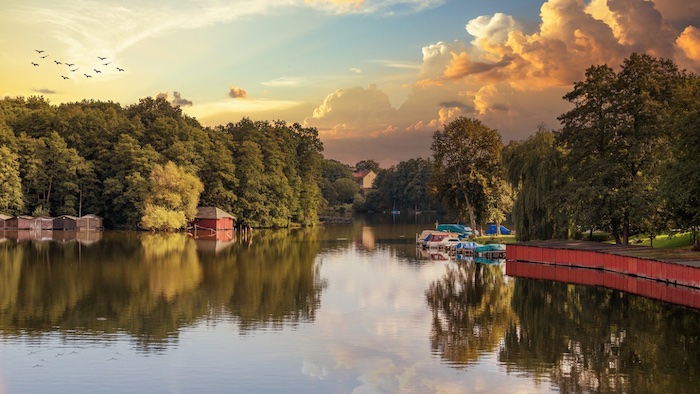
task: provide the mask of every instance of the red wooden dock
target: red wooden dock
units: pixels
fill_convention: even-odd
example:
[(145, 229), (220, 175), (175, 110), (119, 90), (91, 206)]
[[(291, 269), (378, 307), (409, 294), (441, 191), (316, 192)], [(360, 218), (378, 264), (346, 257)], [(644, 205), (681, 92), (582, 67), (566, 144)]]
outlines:
[(700, 289), (692, 287), (670, 285), (666, 283), (617, 273), (563, 266), (521, 262), (512, 260), (508, 260), (506, 264), (506, 274), (513, 277), (538, 279), (591, 286), (599, 286), (666, 302), (685, 306), (693, 308), (700, 309)]
[(550, 240), (542, 241), (512, 244), (508, 245), (506, 251), (507, 266), (511, 261), (544, 265), (573, 267), (604, 271), (641, 278), (696, 288), (700, 288), (700, 253), (687, 250), (656, 249), (648, 247), (628, 245), (616, 245), (585, 241), (571, 241)]

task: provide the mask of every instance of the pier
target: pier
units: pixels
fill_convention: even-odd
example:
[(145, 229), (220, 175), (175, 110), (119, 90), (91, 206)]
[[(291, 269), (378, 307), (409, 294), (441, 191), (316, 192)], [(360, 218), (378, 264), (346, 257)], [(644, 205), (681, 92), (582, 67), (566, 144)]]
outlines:
[(507, 264), (512, 262), (521, 263), (532, 263), (547, 266), (554, 266), (573, 267), (608, 272), (700, 289), (700, 253), (688, 250), (668, 249), (657, 249), (641, 246), (608, 244), (585, 241), (571, 241), (549, 240), (532, 242), (509, 244), (506, 251)]

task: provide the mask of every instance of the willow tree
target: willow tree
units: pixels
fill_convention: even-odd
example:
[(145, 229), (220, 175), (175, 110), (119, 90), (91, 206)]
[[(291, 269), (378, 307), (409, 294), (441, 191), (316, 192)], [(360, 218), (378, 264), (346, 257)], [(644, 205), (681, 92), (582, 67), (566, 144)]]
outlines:
[(186, 227), (187, 223), (193, 219), (196, 214), (200, 195), (203, 190), (203, 186), (201, 182), (196, 176), (189, 173), (172, 162), (168, 162), (163, 166), (156, 164), (151, 172), (149, 182), (149, 193), (145, 202), (144, 215), (141, 220), (141, 227), (152, 230), (176, 230)]
[(516, 192), (516, 196), (513, 207), (513, 218), (517, 238), (521, 241), (537, 239), (565, 238), (567, 234), (567, 223), (560, 218), (566, 217), (562, 213), (558, 190), (560, 185), (561, 170), (560, 165), (560, 153), (557, 148), (554, 133), (541, 128), (536, 134), (523, 141), (513, 141), (506, 146), (503, 151), (503, 160), (506, 171), (506, 179)]
[(503, 168), (501, 162), (502, 141), (498, 132), (482, 124), (479, 120), (464, 117), (460, 117), (445, 125), (443, 131), (436, 131), (433, 136), (432, 148), (434, 167), (431, 184), (433, 194), (442, 200), (446, 209), (458, 215), (459, 219), (468, 218), (471, 228), (476, 229), (477, 218), (486, 216), (489, 201), (496, 201), (493, 197), (498, 191), (498, 184), (503, 181)]

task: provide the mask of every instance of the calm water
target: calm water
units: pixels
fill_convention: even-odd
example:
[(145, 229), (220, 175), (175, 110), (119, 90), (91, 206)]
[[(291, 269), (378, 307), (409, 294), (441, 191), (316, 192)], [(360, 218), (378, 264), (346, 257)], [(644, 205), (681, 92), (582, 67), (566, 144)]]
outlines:
[(75, 234), (44, 234), (45, 240), (22, 240), (29, 234), (5, 233), (0, 246), (0, 393), (428, 393), (657, 392), (669, 393), (698, 392), (700, 385), (700, 312), (608, 289), (505, 276), (505, 263), (484, 264), (421, 253), (414, 248), (415, 234), (430, 226), (434, 218), (394, 218), (387, 216), (311, 230), (255, 231), (252, 237), (219, 235), (219, 241), (185, 236), (124, 232), (111, 232), (75, 238)]

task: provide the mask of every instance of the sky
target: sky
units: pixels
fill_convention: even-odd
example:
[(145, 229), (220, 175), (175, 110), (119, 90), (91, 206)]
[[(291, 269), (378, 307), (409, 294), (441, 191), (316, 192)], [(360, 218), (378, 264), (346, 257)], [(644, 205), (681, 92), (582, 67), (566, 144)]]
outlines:
[(700, 72), (700, 0), (193, 0), (2, 0), (0, 19), (0, 97), (43, 96), (52, 104), (90, 100), (113, 101), (127, 107), (146, 97), (164, 97), (205, 126), (224, 125), (246, 117), (253, 120), (284, 121), (318, 129), (325, 157), (351, 165), (371, 158), (384, 168), (412, 158), (430, 158), (432, 134), (460, 115), (480, 120), (485, 126), (499, 131), (504, 144), (531, 136), (542, 126), (556, 131), (561, 125), (556, 118), (572, 107), (562, 98), (591, 66), (606, 64), (616, 69), (634, 52), (672, 60), (682, 69)]

